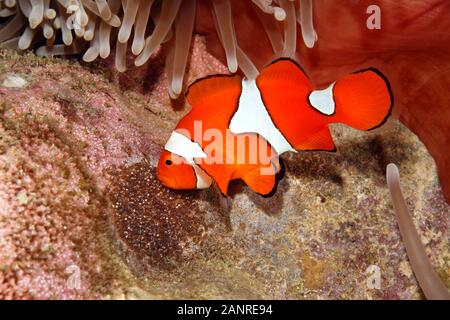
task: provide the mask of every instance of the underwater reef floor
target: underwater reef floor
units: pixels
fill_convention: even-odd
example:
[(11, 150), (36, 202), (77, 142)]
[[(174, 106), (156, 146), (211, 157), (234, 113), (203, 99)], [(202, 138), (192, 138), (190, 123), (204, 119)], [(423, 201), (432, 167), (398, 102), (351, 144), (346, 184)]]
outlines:
[[(266, 199), (254, 194), (241, 183), (233, 184), (230, 202), (221, 198), (216, 190), (176, 192), (163, 188), (155, 178), (155, 167), (161, 147), (178, 121), (188, 110), (183, 100), (171, 101), (166, 93), (167, 82), (163, 70), (164, 58), (157, 53), (144, 68), (118, 74), (105, 64), (86, 65), (67, 60), (38, 58), (31, 54), (20, 55), (11, 51), (0, 51), (0, 298), (79, 299), (137, 298), (346, 299), (396, 299), (423, 298), (409, 264), (396, 222), (385, 180), (385, 166), (392, 161), (399, 166), (403, 190), (428, 253), (439, 276), (450, 287), (449, 205), (445, 202), (438, 180), (434, 161), (418, 138), (400, 123), (390, 123), (382, 130), (370, 133), (360, 132), (338, 125), (331, 128), (339, 153), (308, 152), (283, 156), (286, 174), (273, 198)], [(206, 52), (203, 42), (196, 37), (188, 75), (189, 82), (204, 75), (225, 71), (225, 67)], [(380, 288), (369, 285), (374, 268), (380, 272)]]

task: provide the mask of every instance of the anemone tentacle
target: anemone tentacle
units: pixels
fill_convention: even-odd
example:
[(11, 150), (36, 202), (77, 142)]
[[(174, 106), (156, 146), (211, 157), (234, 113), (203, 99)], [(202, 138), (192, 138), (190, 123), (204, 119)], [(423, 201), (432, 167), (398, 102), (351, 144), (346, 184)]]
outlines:
[[(172, 98), (176, 98), (182, 91), (184, 76), (194, 29), (197, 0), (0, 0), (0, 46), (22, 50), (34, 49), (37, 55), (43, 56), (81, 54), (84, 61), (90, 62), (99, 58), (106, 59), (114, 51), (116, 68), (120, 72), (127, 70), (127, 57), (131, 51), (136, 67), (145, 64), (161, 45), (171, 47), (166, 58), (169, 83), (169, 92)], [(312, 20), (313, 6), (312, 0), (246, 0), (256, 12), (276, 55), (295, 55), (297, 40), (297, 26), (301, 25), (303, 39), (307, 47), (312, 47), (317, 39)], [(211, 4), (211, 12), (214, 18), (217, 32), (224, 49), (230, 72), (236, 72), (238, 68), (249, 78), (257, 77), (258, 70), (239, 45), (234, 27), (231, 0), (204, 0)]]

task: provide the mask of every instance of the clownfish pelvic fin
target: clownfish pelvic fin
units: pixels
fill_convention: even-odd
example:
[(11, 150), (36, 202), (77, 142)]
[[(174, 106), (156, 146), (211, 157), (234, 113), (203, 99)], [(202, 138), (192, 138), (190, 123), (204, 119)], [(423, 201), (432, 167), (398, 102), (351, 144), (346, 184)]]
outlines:
[(305, 151), (325, 151), (334, 152), (336, 151), (336, 147), (333, 140), (331, 133), (327, 125), (324, 128), (320, 130), (315, 134), (311, 136), (306, 140), (299, 144), (294, 147), (298, 150)]

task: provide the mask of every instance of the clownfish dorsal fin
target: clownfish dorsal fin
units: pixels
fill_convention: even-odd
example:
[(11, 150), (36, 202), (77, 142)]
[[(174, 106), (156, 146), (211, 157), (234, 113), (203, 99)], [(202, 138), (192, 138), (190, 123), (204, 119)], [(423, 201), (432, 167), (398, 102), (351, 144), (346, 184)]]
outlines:
[(332, 152), (336, 151), (336, 148), (328, 126), (325, 127), (298, 145), (294, 146), (296, 150), (303, 151), (332, 151)]
[(242, 179), (253, 191), (262, 195), (267, 195), (271, 193), (274, 189), (276, 184), (276, 173), (278, 172), (278, 168), (271, 163), (270, 168), (268, 167), (257, 166), (253, 168), (244, 175)]
[(219, 107), (224, 104), (235, 103), (238, 101), (241, 90), (241, 84), (242, 78), (238, 75), (213, 75), (215, 76), (210, 76), (197, 80), (189, 86), (186, 96), (187, 100), (193, 109), (203, 106), (214, 107)]
[[(271, 89), (271, 87), (276, 89), (278, 94), (286, 94), (288, 90), (285, 85), (288, 84), (295, 87), (294, 90), (298, 92), (298, 87), (304, 88), (308, 92), (313, 90), (313, 85), (304, 71), (298, 63), (289, 58), (280, 58), (263, 68), (260, 74), (257, 78), (257, 84), (260, 89), (265, 91)], [(282, 92), (278, 91), (282, 89), (284, 90)]]

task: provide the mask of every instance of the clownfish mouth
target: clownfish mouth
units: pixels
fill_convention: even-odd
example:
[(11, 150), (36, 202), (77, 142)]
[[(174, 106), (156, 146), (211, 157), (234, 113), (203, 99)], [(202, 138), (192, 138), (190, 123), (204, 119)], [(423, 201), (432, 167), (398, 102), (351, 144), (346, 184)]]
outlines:
[(168, 186), (169, 186), (170, 182), (169, 184), (169, 178), (166, 176), (158, 176), (158, 178), (161, 182), (163, 185)]
[(173, 183), (172, 185), (169, 181), (169, 177), (162, 175), (158, 175), (158, 179), (161, 183), (161, 184), (165, 186), (165, 187), (174, 188)]
[(176, 189), (177, 187), (177, 186), (173, 178), (169, 175), (159, 172), (158, 171), (157, 176), (158, 180), (160, 181), (162, 185), (169, 188)]

